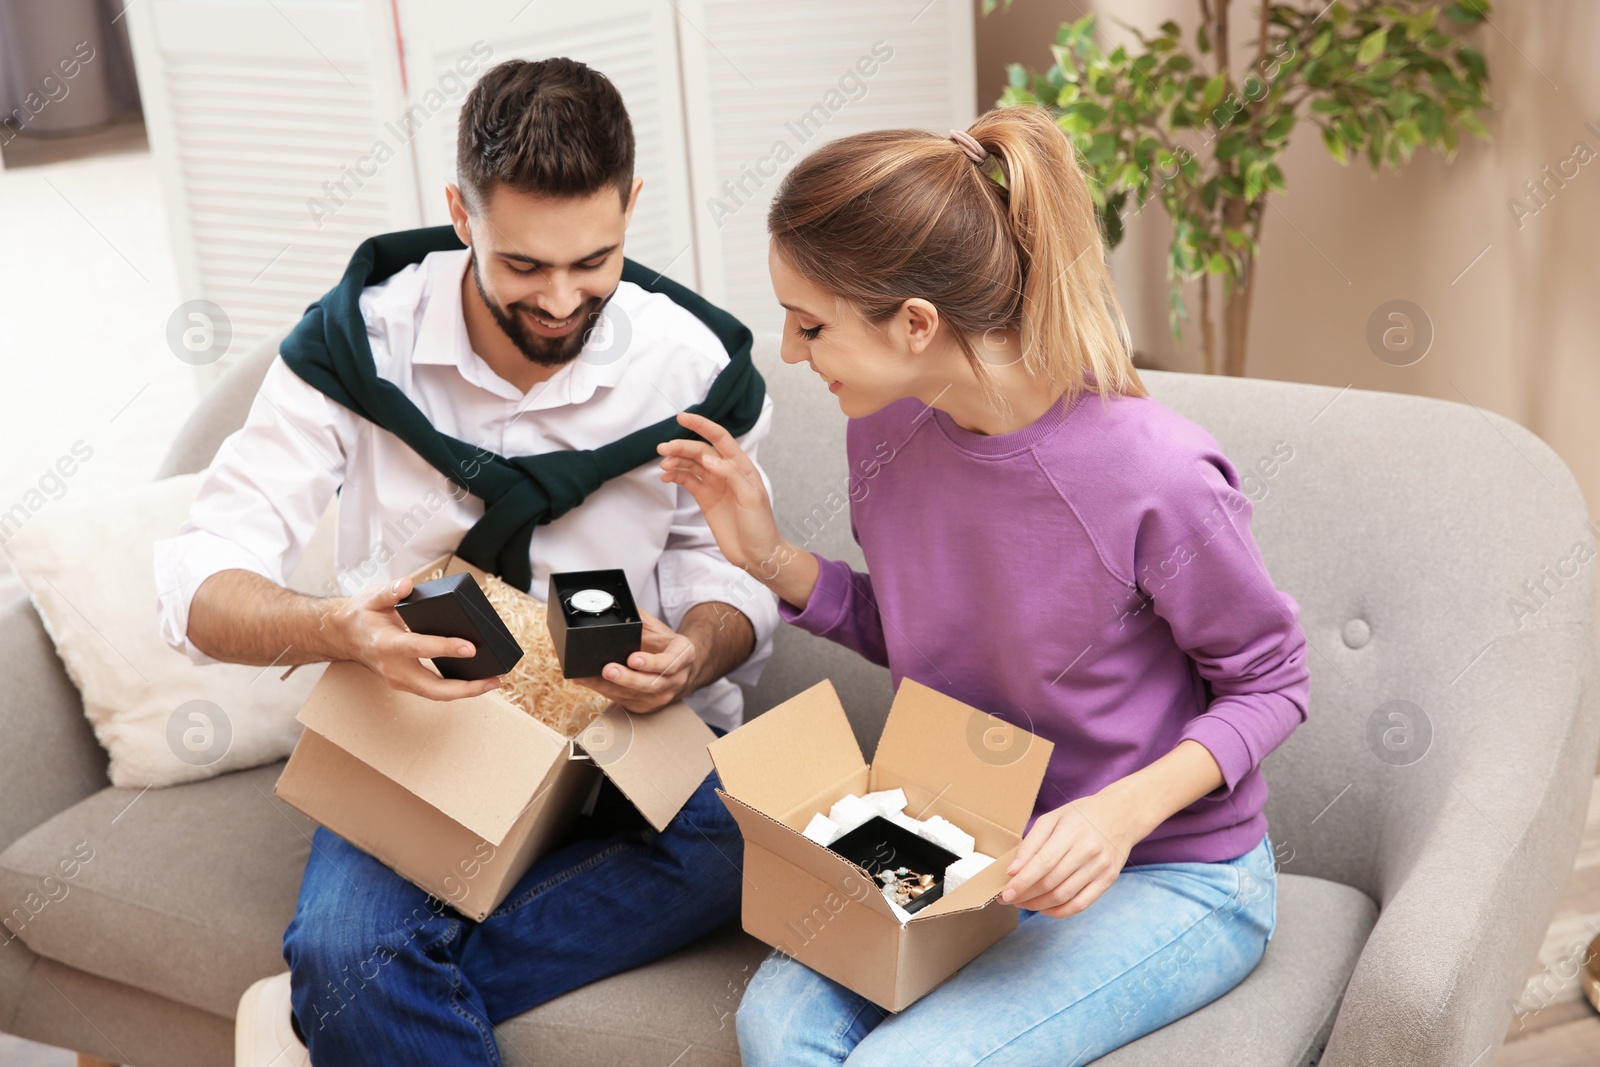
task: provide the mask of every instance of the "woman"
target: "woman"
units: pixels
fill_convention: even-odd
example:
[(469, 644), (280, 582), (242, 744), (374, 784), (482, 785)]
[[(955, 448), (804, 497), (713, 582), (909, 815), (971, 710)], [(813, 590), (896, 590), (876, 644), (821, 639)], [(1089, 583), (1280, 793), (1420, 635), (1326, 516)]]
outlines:
[(1296, 601), (1275, 589), (1248, 529), (1252, 509), (1234, 468), (1209, 433), (1149, 397), (1129, 356), (1126, 326), (1107, 271), (1088, 187), (1066, 139), (1044, 110), (1008, 107), (947, 138), (905, 129), (843, 137), (807, 157), (786, 177), (769, 213), (770, 275), (786, 316), (782, 358), (818, 372), (847, 414), (853, 525), (871, 576), (793, 545), (780, 534), (759, 474), (721, 426), (685, 412), (679, 421), (705, 439), (662, 444), (663, 480), (684, 486), (698, 501), (724, 553), (776, 592), (784, 619), (920, 681), (1054, 742), (1049, 768), (1001, 899), (1022, 910), (1017, 928), (924, 998), (894, 1016), (775, 951), (752, 978), (736, 1019), (745, 1064), (1081, 1064), (1199, 1008), (1238, 984), (1256, 965), (1275, 926), (1275, 880), (1258, 762), (1304, 720), (1310, 683)]

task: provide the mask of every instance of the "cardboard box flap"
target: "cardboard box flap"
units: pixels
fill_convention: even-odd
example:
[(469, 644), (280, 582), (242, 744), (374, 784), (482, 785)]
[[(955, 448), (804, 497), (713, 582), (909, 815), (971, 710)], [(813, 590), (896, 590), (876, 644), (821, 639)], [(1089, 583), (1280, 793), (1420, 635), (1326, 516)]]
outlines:
[[(847, 897), (898, 923), (876, 880), (842, 856), (802, 835), (724, 791), (718, 790), (747, 842), (766, 849)], [(748, 878), (745, 892), (763, 888), (748, 884)]]
[(536, 793), (555, 758), (565, 758), (566, 741), (494, 694), (443, 702), (393, 689), (362, 664), (347, 661), (331, 663), (296, 718), (304, 725), (422, 799), (485, 840), (498, 845)]
[(689, 704), (679, 700), (652, 713), (635, 714), (613, 702), (574, 740), (659, 832), (665, 829), (713, 768), (707, 746), (716, 736)]
[(1051, 742), (906, 677), (897, 691), (873, 759), (873, 789), (883, 789), (888, 782), (914, 782), (938, 792), (960, 806), (979, 813), (1020, 836), (1034, 805), (1053, 746)]
[(767, 813), (787, 813), (828, 785), (866, 766), (861, 751), (832, 683), (824, 680), (710, 743), (710, 754), (724, 789), (747, 804)]

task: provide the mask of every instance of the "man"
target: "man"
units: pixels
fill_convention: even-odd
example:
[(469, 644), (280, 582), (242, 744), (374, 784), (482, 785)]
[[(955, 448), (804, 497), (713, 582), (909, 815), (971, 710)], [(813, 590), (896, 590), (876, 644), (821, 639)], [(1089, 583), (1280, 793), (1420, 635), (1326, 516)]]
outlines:
[[(772, 406), (748, 360), (748, 330), (688, 292), (632, 264), (624, 281), (623, 237), (640, 195), (631, 125), (619, 93), (604, 76), (573, 60), (508, 61), (487, 72), (466, 100), (460, 119), (456, 184), (446, 188), (454, 235), (443, 227), (382, 236), (362, 245), (344, 279), (284, 341), (242, 429), (223, 442), (180, 535), (156, 546), (163, 635), (196, 661), (283, 665), (336, 660), (361, 661), (395, 688), (443, 700), (479, 694), (499, 683), (442, 679), (420, 659), (473, 654), (470, 644), (409, 633), (393, 608), (412, 588), (403, 575), (451, 550), (539, 595), (553, 571), (622, 567), (646, 618), (645, 649), (582, 683), (638, 713), (684, 699), (720, 734), (741, 721), (739, 680), (754, 684), (769, 653), (777, 604), (722, 557), (691, 496), (661, 479), (650, 434), (683, 436), (672, 419), (684, 407), (715, 407), (744, 422), (747, 451), (766, 435)], [(499, 1064), (493, 1025), (577, 986), (655, 959), (738, 917), (741, 835), (714, 792), (714, 772), (659, 835), (606, 781), (566, 845), (537, 862), (488, 919), (473, 923), (324, 828), (317, 830), (283, 951), (291, 972), (256, 984), (242, 998), (237, 1024), (241, 1064)], [(334, 491), (340, 491), (335, 555), (344, 576), (379, 574), (382, 580), (345, 597), (308, 597), (282, 587)]]

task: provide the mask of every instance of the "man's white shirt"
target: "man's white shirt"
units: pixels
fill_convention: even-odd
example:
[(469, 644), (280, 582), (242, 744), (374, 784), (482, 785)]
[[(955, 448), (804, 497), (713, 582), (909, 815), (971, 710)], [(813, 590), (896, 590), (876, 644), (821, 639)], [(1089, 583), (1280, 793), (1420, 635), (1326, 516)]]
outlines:
[[(339, 584), (324, 595), (348, 595), (368, 584), (408, 575), (438, 556), (451, 553), (483, 513), (484, 502), (455, 485), (397, 438), (306, 384), (280, 358), (273, 360), (242, 428), (222, 442), (178, 536), (156, 543), (155, 561), (161, 631), (166, 642), (197, 663), (216, 662), (187, 639), (189, 605), (201, 581), (225, 569), (245, 569), (283, 585), (298, 562), (332, 496), (339, 492), (334, 552)], [(438, 431), (505, 457), (599, 447), (700, 402), (730, 356), (699, 319), (663, 295), (621, 282), (583, 354), (524, 395), (472, 352), (462, 312), (461, 287), (469, 252), (435, 252), (362, 293), (360, 304), (378, 374), (405, 392)], [(530, 555), (533, 595), (542, 601), (552, 572), (614, 568), (624, 569), (639, 606), (676, 629), (688, 608), (705, 601), (728, 602), (748, 617), (756, 633), (756, 650), (739, 669), (685, 698), (708, 723), (731, 730), (742, 720), (742, 694), (734, 680), (754, 685), (768, 657), (778, 618), (775, 597), (723, 557), (694, 499), (678, 485), (661, 482), (659, 464), (651, 462), (608, 481), (568, 514), (533, 530)], [(768, 396), (756, 425), (739, 440), (753, 460), (770, 427), (772, 404)]]

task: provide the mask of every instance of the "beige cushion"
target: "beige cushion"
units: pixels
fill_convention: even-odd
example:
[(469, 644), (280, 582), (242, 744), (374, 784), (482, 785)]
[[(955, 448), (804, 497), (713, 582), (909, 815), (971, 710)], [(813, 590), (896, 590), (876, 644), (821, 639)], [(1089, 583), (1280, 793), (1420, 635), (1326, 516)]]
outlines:
[[(290, 753), (301, 729), (293, 718), (324, 666), (305, 666), (280, 682), (282, 669), (220, 664), (199, 666), (165, 644), (158, 630), (153, 555), (154, 541), (176, 534), (190, 507), (202, 475), (184, 475), (93, 499), (59, 501), (42, 510), (4, 544), (4, 551), (32, 599), (68, 673), (80, 691), (95, 735), (110, 756), (109, 777), (117, 787), (167, 786), (275, 761)], [(291, 580), (290, 586), (307, 592), (326, 587), (333, 574), (331, 521), (324, 521)]]
[[(42, 824), (0, 853), (0, 899), (25, 913), (8, 912), (9, 926), (35, 953), (96, 975), (143, 989), (198, 1009), (231, 1018), (241, 995), (253, 980), (287, 969), (280, 952), (283, 932), (292, 915), (315, 824), (271, 795), (281, 763), (171, 789), (150, 791), (103, 789)], [(81, 861), (64, 868), (60, 861), (69, 855)]]

